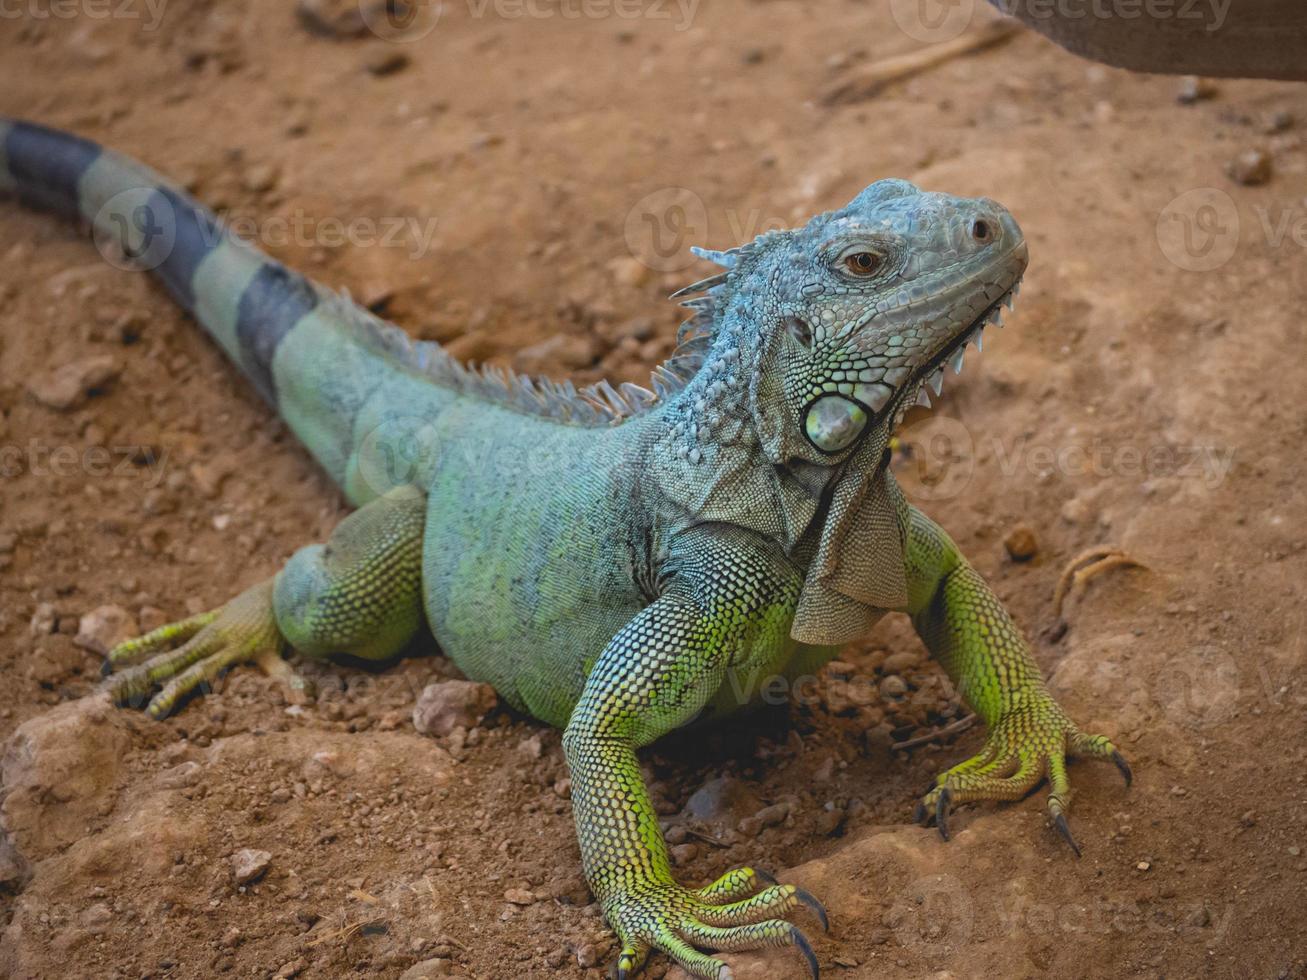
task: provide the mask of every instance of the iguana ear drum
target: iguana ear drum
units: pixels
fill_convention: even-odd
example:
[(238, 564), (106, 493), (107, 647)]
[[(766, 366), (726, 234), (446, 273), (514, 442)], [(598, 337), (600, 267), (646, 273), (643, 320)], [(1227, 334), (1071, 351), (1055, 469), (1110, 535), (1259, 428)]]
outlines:
[(863, 432), (869, 419), (866, 409), (857, 403), (838, 395), (825, 395), (810, 403), (804, 418), (804, 431), (810, 442), (820, 451), (826, 453), (838, 452), (852, 445)]

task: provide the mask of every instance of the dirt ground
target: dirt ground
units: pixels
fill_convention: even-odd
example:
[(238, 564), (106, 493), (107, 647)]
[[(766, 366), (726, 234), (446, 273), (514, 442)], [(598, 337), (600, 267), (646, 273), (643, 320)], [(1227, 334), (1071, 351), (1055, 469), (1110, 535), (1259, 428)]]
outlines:
[[(646, 766), (687, 883), (747, 861), (807, 886), (830, 907), (830, 935), (803, 920), (831, 977), (1307, 977), (1307, 673), (1304, 636), (1307, 230), (1307, 89), (1282, 83), (1222, 82), (1192, 105), (1177, 101), (1181, 81), (1094, 67), (1029, 34), (849, 103), (822, 97), (865, 63), (920, 47), (884, 0), (822, 4), (753, 0), (576, 7), (452, 1), (400, 43), (337, 22), (338, 38), (315, 33), (277, 0), (170, 0), (155, 21), (143, 0), (56, 17), (37, 2), (0, 22), (0, 112), (72, 129), (138, 157), (251, 227), (268, 251), (463, 356), (581, 378), (637, 379), (670, 350), (679, 316), (665, 294), (703, 270), (684, 256), (689, 243), (723, 247), (845, 201), (872, 179), (899, 175), (936, 190), (993, 196), (1013, 209), (1031, 241), (1032, 262), (1016, 312), (930, 414), (910, 419), (896, 466), (907, 491), (951, 532), (1023, 623), (1062, 703), (1081, 724), (1117, 738), (1136, 768), (1129, 792), (1111, 767), (1074, 766), (1079, 861), (1047, 826), (1041, 799), (961, 810), (950, 844), (909, 819), (932, 775), (980, 748), (979, 728), (904, 752), (891, 747), (965, 714), (905, 623), (887, 622), (787, 705), (654, 748)], [(437, 739), (416, 733), (410, 711), (424, 685), (458, 674), (428, 643), (386, 671), (303, 663), (321, 691), (315, 705), (288, 705), (276, 685), (247, 667), (164, 723), (84, 697), (96, 689), (100, 656), (76, 636), (82, 616), (105, 605), (127, 610), (126, 633), (219, 604), (328, 532), (345, 511), (338, 493), (213, 346), (147, 278), (104, 262), (79, 228), (0, 201), (0, 731), (5, 740), (0, 875), (0, 971), (15, 977), (603, 977), (616, 950), (581, 879), (558, 733), (498, 708), (479, 726)], [(1106, 573), (1068, 603), (1066, 631), (1053, 628), (1052, 590), (1066, 561), (1096, 544), (1120, 545), (1147, 567)], [(103, 366), (86, 401), (50, 408), (50, 373), (91, 359)], [(738, 977), (802, 977), (795, 953), (730, 957)], [(267, 872), (242, 886), (231, 861), (242, 848), (269, 852)], [(1003, 541), (1022, 524), (1039, 542), (1033, 561), (1011, 561)]]

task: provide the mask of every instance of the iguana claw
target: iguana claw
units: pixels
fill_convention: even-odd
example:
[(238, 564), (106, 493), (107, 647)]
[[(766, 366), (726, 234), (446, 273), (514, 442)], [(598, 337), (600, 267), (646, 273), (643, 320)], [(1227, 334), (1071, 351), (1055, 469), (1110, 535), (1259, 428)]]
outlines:
[(1070, 846), (1074, 852), (1077, 858), (1081, 858), (1081, 851), (1070, 830), (1065, 814), (1059, 813), (1054, 818), (1054, 826)]
[(928, 823), (932, 816), (942, 838), (949, 841), (948, 813), (955, 804), (986, 800), (1013, 801), (1023, 798), (1046, 777), (1051, 789), (1047, 805), (1051, 823), (1079, 858), (1081, 852), (1066, 817), (1072, 794), (1067, 772), (1067, 759), (1073, 755), (1112, 761), (1130, 786), (1133, 772), (1125, 758), (1105, 736), (1082, 733), (1046, 692), (1041, 692), (1027, 701), (1021, 710), (996, 721), (981, 752), (937, 777), (936, 786), (918, 803), (915, 815), (918, 823)]
[(1111, 761), (1115, 764), (1123, 777), (1128, 788), (1132, 785), (1133, 777), (1132, 770), (1128, 762), (1118, 750), (1112, 750), (1110, 757)]
[(947, 822), (948, 813), (952, 798), (951, 792), (946, 785), (939, 792), (936, 803), (935, 815), (936, 825), (940, 835), (944, 841), (950, 840)]

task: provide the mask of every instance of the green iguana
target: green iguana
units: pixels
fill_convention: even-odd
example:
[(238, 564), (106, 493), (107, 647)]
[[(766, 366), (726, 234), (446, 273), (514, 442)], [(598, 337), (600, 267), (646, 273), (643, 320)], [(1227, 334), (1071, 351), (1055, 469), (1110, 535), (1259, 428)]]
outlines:
[(603, 383), (586, 388), (460, 365), (437, 345), (417, 341), (224, 232), (215, 216), (141, 166), (72, 135), (0, 118), (0, 189), (77, 216), (156, 276), (254, 383), (357, 508), (324, 543), (301, 549), (280, 572), (218, 608), (123, 643), (109, 654), (110, 692), (160, 718), (227, 668), (252, 660), (290, 685), (299, 683), (280, 652), (387, 659), (425, 626), (468, 677), (491, 684), (510, 706), (562, 729), (585, 877), (621, 944), (616, 976), (628, 977), (657, 949), (699, 978), (729, 978), (727, 965), (703, 952), (798, 946), (816, 976), (817, 962), (804, 935), (783, 917), (804, 903), (826, 916), (812, 896), (747, 867), (698, 889), (678, 883), (637, 762), (637, 750), (676, 727), (732, 712), (769, 677), (809, 673), (888, 612), (906, 612), (960, 694), (990, 728), (982, 753), (942, 773), (917, 810), (946, 837), (950, 807), (975, 800), (1019, 800), (1047, 776), (1051, 821), (1070, 844), (1068, 756), (1113, 760), (1129, 782), (1129, 766), (1107, 737), (1081, 732), (1049, 694), (1019, 628), (941, 528), (904, 499), (888, 467), (890, 436), (907, 408), (939, 392), (946, 363), (960, 371), (964, 349), (1010, 305), (1027, 265), (1027, 246), (1015, 219), (996, 202), (924, 192), (904, 180), (878, 180), (840, 209), (723, 252), (694, 250), (724, 270), (676, 293), (692, 311), (672, 357), (652, 373), (652, 389)]

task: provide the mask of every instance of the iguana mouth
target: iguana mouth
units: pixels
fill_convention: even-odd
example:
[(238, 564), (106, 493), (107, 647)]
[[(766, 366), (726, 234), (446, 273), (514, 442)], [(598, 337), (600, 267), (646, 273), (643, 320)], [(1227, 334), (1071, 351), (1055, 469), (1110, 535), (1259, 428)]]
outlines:
[(895, 399), (894, 409), (896, 413), (908, 407), (905, 403), (908, 395), (915, 395), (914, 404), (931, 409), (932, 405), (928, 389), (937, 397), (941, 396), (946, 365), (952, 367), (955, 374), (961, 374), (966, 347), (974, 341), (978, 352), (982, 349), (983, 329), (991, 323), (1003, 328), (1002, 315), (1004, 306), (1011, 311), (1021, 286), (1021, 279), (1018, 280), (964, 329), (960, 331), (926, 362), (901, 388)]

